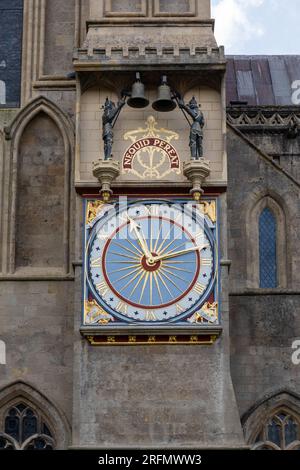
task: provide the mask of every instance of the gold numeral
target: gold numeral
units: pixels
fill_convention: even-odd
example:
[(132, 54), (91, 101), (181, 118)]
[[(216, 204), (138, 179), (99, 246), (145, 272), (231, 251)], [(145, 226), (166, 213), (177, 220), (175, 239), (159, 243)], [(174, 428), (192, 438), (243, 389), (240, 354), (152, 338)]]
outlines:
[(201, 241), (204, 241), (205, 239), (205, 235), (203, 230), (199, 230), (201, 231), (197, 232), (194, 238), (197, 239), (201, 238)]
[(183, 313), (181, 312), (185, 311), (185, 307), (184, 309), (180, 304), (176, 304), (176, 312), (179, 313)]
[(91, 262), (91, 266), (92, 268), (101, 267), (101, 262), (102, 258), (101, 257), (96, 259), (92, 261)]
[(201, 264), (204, 266), (211, 266), (212, 264), (212, 260), (210, 259), (201, 259)]
[(120, 313), (127, 314), (128, 310), (128, 305), (121, 301), (120, 301), (117, 306), (116, 308)]
[(202, 294), (204, 291), (206, 287), (205, 285), (198, 282), (195, 286), (194, 289), (195, 290), (197, 294)]
[(151, 311), (147, 311), (145, 317), (146, 321), (156, 321), (157, 319), (156, 315), (155, 313)]
[(105, 296), (108, 291), (108, 287), (106, 283), (103, 280), (102, 282), (96, 285), (96, 287), (99, 292), (101, 296)]
[(157, 205), (152, 205), (150, 209), (150, 215), (155, 216), (157, 216), (157, 218), (160, 214), (160, 207)]
[(108, 240), (108, 239), (110, 235), (105, 231), (101, 231), (103, 232), (98, 233), (97, 237), (99, 240), (104, 241)]

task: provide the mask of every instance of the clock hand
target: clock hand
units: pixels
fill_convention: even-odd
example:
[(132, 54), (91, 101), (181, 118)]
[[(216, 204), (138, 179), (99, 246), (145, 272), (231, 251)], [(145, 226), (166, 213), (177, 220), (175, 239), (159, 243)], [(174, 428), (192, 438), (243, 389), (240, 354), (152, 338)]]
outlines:
[(141, 247), (143, 252), (147, 259), (150, 258), (152, 258), (152, 255), (149, 250), (144, 235), (140, 226), (136, 221), (127, 216), (130, 223), (130, 230), (131, 232), (134, 231)]
[(205, 248), (209, 246), (207, 245), (203, 245), (199, 247), (194, 247), (187, 249), (163, 255), (159, 256), (160, 255), (151, 258), (151, 261), (155, 263), (158, 261), (175, 257), (188, 253), (198, 250), (200, 251)]

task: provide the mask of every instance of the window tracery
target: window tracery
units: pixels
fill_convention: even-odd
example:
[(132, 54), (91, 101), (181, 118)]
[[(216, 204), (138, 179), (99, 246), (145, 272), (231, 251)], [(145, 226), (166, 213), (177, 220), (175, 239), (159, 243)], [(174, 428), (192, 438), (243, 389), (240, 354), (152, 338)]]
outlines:
[(41, 414), (35, 411), (29, 406), (21, 402), (19, 404), (11, 406), (5, 413), (3, 423), (3, 432), (0, 432), (0, 450), (53, 450), (55, 446), (53, 435)]

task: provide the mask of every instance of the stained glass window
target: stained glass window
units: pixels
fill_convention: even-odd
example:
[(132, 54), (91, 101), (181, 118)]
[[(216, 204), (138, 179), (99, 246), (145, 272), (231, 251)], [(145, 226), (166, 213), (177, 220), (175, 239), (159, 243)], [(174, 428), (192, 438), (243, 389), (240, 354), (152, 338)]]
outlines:
[(259, 254), (260, 276), (260, 288), (274, 288), (278, 286), (277, 277), (277, 226), (276, 219), (273, 213), (269, 208), (265, 208), (262, 212), (259, 219)]
[(50, 450), (54, 448), (54, 440), (48, 425), (44, 421), (41, 415), (22, 403), (12, 407), (6, 412), (4, 420), (4, 428), (2, 434), (0, 431), (0, 450), (28, 449), (33, 450)]
[(254, 449), (259, 450), (300, 450), (300, 426), (298, 420), (293, 416), (285, 411), (281, 411), (269, 418), (257, 435), (255, 442)]
[(23, 0), (0, 0), (0, 107), (19, 107), (20, 100), (21, 66), (23, 18)]

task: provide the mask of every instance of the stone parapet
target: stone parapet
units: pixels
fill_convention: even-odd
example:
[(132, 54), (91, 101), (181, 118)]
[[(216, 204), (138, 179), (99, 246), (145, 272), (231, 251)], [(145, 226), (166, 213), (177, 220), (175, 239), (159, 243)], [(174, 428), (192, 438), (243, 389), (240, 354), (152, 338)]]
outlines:
[(141, 67), (145, 65), (156, 66), (156, 65), (185, 64), (195, 65), (200, 64), (221, 64), (225, 69), (224, 47), (218, 47), (214, 36), (212, 20), (174, 23), (166, 22), (162, 23), (155, 21), (148, 23), (127, 22), (129, 20), (111, 23), (103, 22), (88, 22), (88, 30), (86, 38), (81, 48), (77, 49), (73, 57), (76, 70), (87, 69), (92, 70), (100, 65), (102, 69), (111, 66), (118, 68), (132, 65)]

